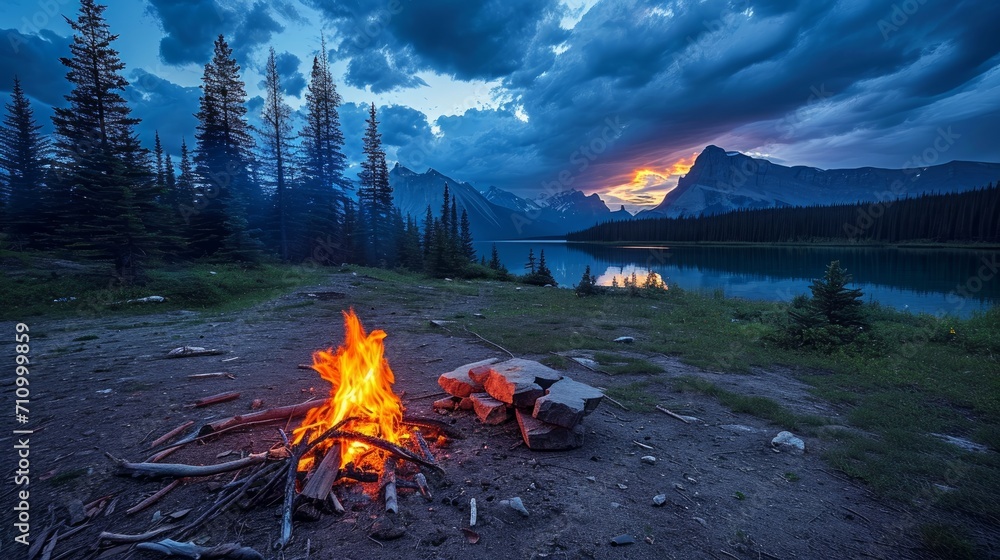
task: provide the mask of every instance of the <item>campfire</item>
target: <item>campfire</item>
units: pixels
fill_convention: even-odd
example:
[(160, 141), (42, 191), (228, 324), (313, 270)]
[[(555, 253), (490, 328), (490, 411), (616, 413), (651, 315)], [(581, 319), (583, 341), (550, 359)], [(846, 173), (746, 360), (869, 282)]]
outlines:
[[(404, 408), (400, 399), (393, 391), (394, 375), (384, 355), (385, 331), (376, 330), (367, 335), (357, 315), (352, 311), (344, 312), (345, 328), (344, 342), (334, 353), (332, 349), (314, 352), (312, 368), (331, 384), (329, 398), (310, 410), (301, 425), (293, 432), (295, 445), (310, 440), (339, 425), (343, 430), (381, 439), (398, 445), (410, 439), (412, 434), (402, 425)], [(309, 472), (316, 454), (339, 454), (338, 467), (377, 468), (372, 445), (346, 437), (321, 441), (310, 455), (302, 458), (297, 469)]]
[[(192, 419), (156, 439), (149, 447), (150, 458), (140, 464), (117, 459), (119, 475), (173, 481), (126, 512), (130, 515), (155, 503), (183, 481), (238, 471), (237, 477), (220, 489), (215, 502), (191, 521), (159, 528), (137, 536), (103, 532), (98, 540), (98, 548), (107, 543), (137, 543), (136, 548), (178, 555), (221, 556), (221, 551), (179, 541), (193, 538), (209, 523), (231, 507), (250, 508), (280, 503), (281, 525), (275, 548), (284, 549), (292, 539), (293, 521), (308, 522), (320, 519), (325, 514), (345, 514), (338, 493), (356, 506), (385, 505), (372, 526), (372, 537), (385, 540), (403, 535), (394, 518), (399, 511), (398, 488), (418, 493), (428, 500), (433, 498), (428, 478), (440, 483), (444, 473), (424, 436), (424, 432), (441, 446), (462, 435), (443, 421), (408, 415), (400, 398), (393, 390), (395, 375), (385, 357), (384, 330), (365, 331), (357, 315), (351, 310), (344, 312), (344, 342), (338, 347), (314, 352), (310, 368), (331, 384), (328, 395), (322, 400), (252, 412), (200, 424), (181, 439), (168, 444), (195, 423)], [(533, 450), (569, 450), (583, 445), (583, 421), (605, 397), (599, 389), (578, 382), (535, 361), (514, 358), (503, 362), (493, 359), (467, 364), (439, 376), (438, 383), (448, 396), (429, 407), (443, 414), (469, 410), (485, 425), (497, 425), (517, 418), (524, 445)], [(301, 422), (288, 433), (279, 429), (280, 440), (269, 449), (227, 462), (207, 465), (171, 464), (159, 462), (170, 453), (189, 443), (202, 442), (230, 431), (277, 422), (286, 422), (301, 417)], [(226, 393), (199, 400), (193, 408), (235, 400), (239, 393)], [(189, 376), (196, 379), (233, 378), (222, 372)], [(475, 527), (477, 507), (471, 500), (469, 527)], [(479, 537), (468, 528), (462, 528), (471, 543)], [(206, 351), (179, 353), (185, 357), (208, 355)], [(109, 507), (106, 500), (92, 510)], [(251, 550), (246, 558), (260, 557)], [(169, 537), (152, 543), (154, 537)], [(519, 497), (509, 501), (520, 505)]]

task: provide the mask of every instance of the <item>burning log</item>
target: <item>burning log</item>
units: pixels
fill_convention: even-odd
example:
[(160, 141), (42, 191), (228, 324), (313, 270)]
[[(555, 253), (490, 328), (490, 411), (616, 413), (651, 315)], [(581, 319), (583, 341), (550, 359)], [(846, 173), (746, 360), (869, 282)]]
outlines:
[(195, 466), (183, 464), (139, 463), (132, 463), (111, 457), (118, 463), (118, 475), (123, 476), (154, 478), (177, 477), (193, 477), (208, 476), (240, 469), (262, 463), (267, 459), (268, 452), (255, 453), (241, 459), (225, 463), (202, 466)]
[(341, 460), (340, 445), (336, 444), (327, 451), (323, 459), (316, 468), (303, 489), (300, 494), (302, 497), (317, 501), (323, 501), (330, 495), (333, 485), (337, 479)]

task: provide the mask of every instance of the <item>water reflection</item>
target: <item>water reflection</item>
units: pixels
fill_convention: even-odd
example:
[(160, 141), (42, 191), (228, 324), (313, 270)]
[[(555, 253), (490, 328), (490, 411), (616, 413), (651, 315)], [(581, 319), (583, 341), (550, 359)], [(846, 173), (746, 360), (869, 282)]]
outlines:
[[(610, 285), (615, 277), (620, 284), (634, 271), (641, 282), (651, 270), (667, 283), (691, 290), (722, 290), (726, 296), (781, 301), (787, 301), (799, 294), (807, 294), (810, 282), (821, 275), (831, 260), (840, 260), (865, 294), (866, 300), (916, 312), (945, 313), (967, 316), (977, 310), (985, 310), (1000, 302), (1000, 274), (993, 273), (998, 257), (998, 251), (934, 249), (901, 249), (840, 247), (678, 246), (668, 248), (645, 246), (621, 247), (585, 244), (569, 244), (559, 241), (497, 242), (498, 255), (511, 272), (522, 275), (530, 247), (537, 257), (544, 249), (547, 262), (560, 286), (571, 287), (579, 282), (586, 266), (590, 266), (600, 285)], [(476, 250), (489, 256), (491, 243), (479, 243)]]
[(637, 266), (633, 264), (622, 267), (610, 266), (601, 274), (596, 277), (596, 285), (612, 287), (610, 286), (625, 287), (626, 281), (635, 282), (639, 287), (650, 285), (658, 287), (666, 288), (668, 284), (659, 273)]

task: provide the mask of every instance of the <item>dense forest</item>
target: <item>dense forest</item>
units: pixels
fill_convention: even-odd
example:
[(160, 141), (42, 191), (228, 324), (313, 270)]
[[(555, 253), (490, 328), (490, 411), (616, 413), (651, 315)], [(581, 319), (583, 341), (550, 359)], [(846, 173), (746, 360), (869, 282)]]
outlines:
[(332, 77), (325, 41), (313, 62), (305, 99), (305, 126), (293, 131), (292, 109), (283, 98), (273, 48), (267, 61), (264, 78), (266, 95), (259, 128), (248, 122), (244, 77), (224, 36), (217, 37), (212, 58), (204, 67), (193, 148), (182, 138), (179, 162), (163, 151), (158, 133), (152, 149), (140, 145), (135, 128), (138, 123), (122, 93), (128, 85), (113, 35), (103, 15), (106, 6), (83, 0), (76, 20), (68, 20), (74, 33), (70, 57), (61, 59), (71, 86), (65, 106), (55, 108), (53, 137), (43, 135), (29, 100), (16, 77), (0, 130), (0, 216), (4, 246), (12, 249), (50, 251), (73, 259), (107, 262), (122, 282), (134, 282), (151, 263), (203, 259), (252, 263), (267, 259), (325, 264), (355, 263), (382, 266), (399, 266), (438, 275), (459, 272), (475, 260), (467, 215), (446, 192), (438, 218), (429, 206), (421, 227), (416, 217), (404, 216), (395, 208), (374, 103), (370, 110), (363, 142), (364, 159), (356, 182), (349, 179), (338, 109), (341, 101)]
[(958, 193), (925, 195), (888, 201), (818, 206), (741, 210), (715, 215), (696, 217), (662, 218), (627, 221), (607, 222), (567, 236), (570, 241), (611, 242), (747, 242), (762, 243), (832, 241), (890, 243), (923, 241), (989, 243), (1000, 242), (1000, 184)]

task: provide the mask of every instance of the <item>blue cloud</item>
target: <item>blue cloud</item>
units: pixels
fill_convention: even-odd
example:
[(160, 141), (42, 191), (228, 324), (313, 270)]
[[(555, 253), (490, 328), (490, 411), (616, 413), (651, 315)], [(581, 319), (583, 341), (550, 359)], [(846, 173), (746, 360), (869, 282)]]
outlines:
[(427, 86), (426, 82), (419, 77), (412, 74), (414, 67), (410, 58), (404, 53), (398, 53), (391, 58), (386, 52), (371, 50), (359, 54), (351, 58), (345, 78), (345, 82), (349, 85), (363, 89), (367, 86), (374, 93), (390, 92), (395, 90), (423, 86)]
[(280, 78), (282, 89), (286, 94), (294, 96), (299, 96), (306, 85), (306, 80), (303, 74), (300, 70), (301, 60), (295, 54), (288, 52), (284, 52), (276, 55), (276, 67)]

